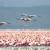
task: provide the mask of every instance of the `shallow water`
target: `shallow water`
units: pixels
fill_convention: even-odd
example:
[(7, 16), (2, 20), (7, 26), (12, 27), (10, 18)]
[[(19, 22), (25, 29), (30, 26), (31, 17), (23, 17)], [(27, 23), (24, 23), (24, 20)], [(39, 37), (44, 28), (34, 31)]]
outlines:
[[(28, 29), (50, 29), (50, 7), (1, 7), (0, 10), (0, 21), (3, 22), (7, 22), (12, 24), (6, 24), (8, 25), (4, 24), (3, 26), (0, 26), (0, 29), (23, 29), (21, 28)], [(21, 18), (22, 17), (21, 14), (31, 14), (39, 16), (42, 16), (37, 18), (35, 17), (33, 17), (31, 21), (27, 22), (25, 22), (21, 20), (17, 21), (19, 20), (16, 20), (16, 18)], [(37, 20), (38, 21), (33, 21), (33, 19)], [(25, 16), (24, 15), (24, 17), (25, 17)]]

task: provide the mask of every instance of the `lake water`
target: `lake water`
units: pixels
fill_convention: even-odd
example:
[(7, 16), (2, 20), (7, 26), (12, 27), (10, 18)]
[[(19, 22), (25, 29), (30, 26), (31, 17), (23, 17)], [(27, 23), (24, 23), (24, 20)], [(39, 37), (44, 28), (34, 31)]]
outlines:
[[(50, 29), (50, 7), (0, 7), (0, 22), (5, 22), (10, 23), (12, 24), (5, 24), (1, 26), (0, 25), (0, 29), (23, 29), (21, 28), (27, 29), (25, 28), (30, 29)], [(26, 16), (21, 16), (21, 14), (30, 14), (40, 16), (42, 17), (33, 17), (31, 21), (25, 22), (21, 20), (16, 20), (16, 18), (21, 18)], [(38, 21), (33, 21), (33, 19), (37, 20)]]

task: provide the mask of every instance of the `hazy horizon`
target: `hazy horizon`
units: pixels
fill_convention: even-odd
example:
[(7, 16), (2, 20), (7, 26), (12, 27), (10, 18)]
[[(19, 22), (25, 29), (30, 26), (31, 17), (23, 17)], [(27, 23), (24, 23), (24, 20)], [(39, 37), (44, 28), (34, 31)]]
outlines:
[(35, 6), (46, 5), (50, 5), (50, 0), (0, 0), (0, 6), (9, 7), (30, 7)]
[[(39, 6), (31, 6), (34, 7), (50, 7), (50, 5), (41, 5)], [(20, 6), (0, 6), (1, 7), (20, 7)], [(24, 6), (21, 6), (21, 8), (22, 7)]]

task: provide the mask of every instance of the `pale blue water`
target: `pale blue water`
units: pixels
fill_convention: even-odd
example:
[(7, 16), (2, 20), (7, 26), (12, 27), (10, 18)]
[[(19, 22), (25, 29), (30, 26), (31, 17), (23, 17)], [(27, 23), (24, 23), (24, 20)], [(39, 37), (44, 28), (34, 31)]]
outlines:
[[(30, 29), (28, 28), (33, 29), (47, 29), (45, 28), (49, 29), (50, 27), (50, 7), (10, 7), (12, 8), (8, 7), (0, 7), (0, 21), (3, 22), (7, 22), (12, 24), (6, 24), (8, 25), (4, 24), (3, 26), (0, 26), (0, 29), (16, 29), (26, 28)], [(17, 18), (21, 18), (22, 17), (21, 14), (31, 14), (39, 16), (42, 16), (37, 18), (33, 17), (31, 21), (27, 22), (26, 22), (19, 20), (19, 21), (15, 19)], [(37, 20), (38, 21), (33, 21), (33, 18)], [(24, 25), (29, 25), (27, 26)]]

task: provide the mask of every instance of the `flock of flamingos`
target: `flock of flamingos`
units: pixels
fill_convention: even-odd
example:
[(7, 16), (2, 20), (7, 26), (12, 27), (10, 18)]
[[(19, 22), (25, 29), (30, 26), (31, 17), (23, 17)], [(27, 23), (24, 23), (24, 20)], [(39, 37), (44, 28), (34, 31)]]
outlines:
[(30, 30), (26, 29), (22, 30), (17, 29), (15, 30), (0, 30), (0, 46), (50, 46), (50, 30)]

